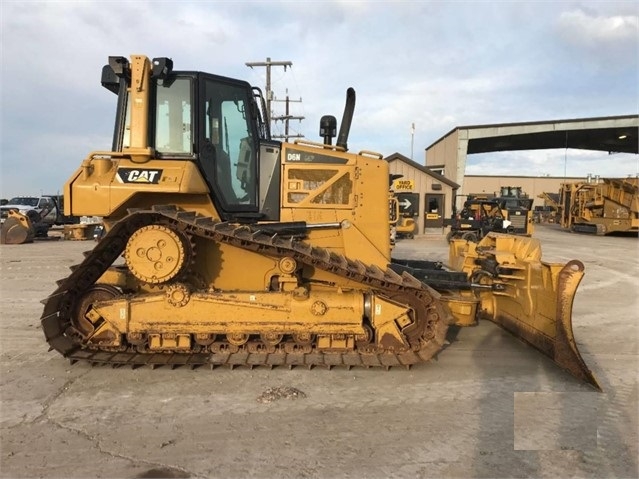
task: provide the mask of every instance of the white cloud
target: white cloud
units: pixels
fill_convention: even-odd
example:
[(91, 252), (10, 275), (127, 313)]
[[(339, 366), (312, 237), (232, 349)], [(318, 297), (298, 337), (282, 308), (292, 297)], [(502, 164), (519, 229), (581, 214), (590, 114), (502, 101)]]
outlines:
[(567, 39), (571, 40), (574, 44), (584, 44), (593, 45), (602, 43), (621, 45), (626, 42), (632, 42), (636, 40), (637, 32), (639, 28), (639, 17), (635, 15), (616, 15), (610, 16), (590, 15), (582, 10), (576, 10), (562, 13), (559, 18), (558, 25), (564, 32)]
[(561, 39), (575, 52), (582, 52), (588, 62), (603, 68), (623, 68), (623, 64), (629, 61), (636, 64), (639, 47), (639, 9), (635, 9), (634, 13), (622, 14), (600, 14), (579, 9), (570, 11), (562, 12), (557, 21), (557, 28)]

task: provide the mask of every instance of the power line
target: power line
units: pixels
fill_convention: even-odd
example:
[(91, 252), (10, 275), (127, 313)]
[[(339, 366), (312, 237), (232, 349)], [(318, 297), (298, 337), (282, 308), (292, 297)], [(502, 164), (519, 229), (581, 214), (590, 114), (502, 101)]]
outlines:
[(271, 57), (267, 57), (266, 62), (248, 62), (244, 64), (250, 68), (257, 67), (266, 67), (266, 95), (267, 113), (266, 111), (269, 123), (271, 120), (271, 102), (273, 97), (273, 93), (271, 89), (271, 66), (283, 66), (285, 72), (287, 67), (292, 67), (292, 61), (271, 61)]
[[(286, 100), (276, 100), (271, 89), (271, 66), (283, 66), (285, 72), (288, 67), (292, 67), (292, 61), (273, 61), (268, 56), (265, 62), (246, 62), (245, 65), (251, 68), (258, 67), (266, 67), (266, 112), (267, 120), (270, 126), (274, 121), (283, 120), (285, 123), (285, 135), (272, 136), (275, 138), (285, 138), (287, 141), (289, 137), (304, 137), (301, 134), (289, 135), (289, 120), (296, 119), (301, 121), (305, 117), (299, 116), (292, 116), (289, 112), (289, 106), (290, 102), (300, 102), (301, 104), (302, 99), (298, 100), (290, 100), (287, 93)], [(286, 115), (274, 117), (272, 113), (271, 102), (276, 102), (278, 101), (282, 101), (286, 102)]]
[(306, 118), (303, 116), (294, 116), (290, 114), (290, 110), (289, 106), (291, 102), (301, 103), (303, 99), (295, 100), (290, 100), (287, 88), (286, 93), (286, 100), (280, 100), (274, 99), (271, 101), (278, 102), (285, 102), (285, 115), (278, 116), (272, 118), (273, 121), (284, 120), (285, 130), (284, 135), (273, 135), (273, 138), (283, 138), (286, 142), (290, 137), (299, 138), (305, 136), (299, 133), (293, 134), (289, 134), (289, 120), (298, 120), (300, 121)]

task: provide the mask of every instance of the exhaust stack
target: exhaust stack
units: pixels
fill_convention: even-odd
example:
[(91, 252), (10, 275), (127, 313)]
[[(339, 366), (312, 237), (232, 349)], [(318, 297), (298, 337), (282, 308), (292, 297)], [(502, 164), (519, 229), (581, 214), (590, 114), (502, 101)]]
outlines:
[(355, 90), (350, 86), (347, 91), (346, 103), (338, 137), (337, 140), (336, 145), (343, 148), (348, 151), (347, 143), (354, 112), (355, 104)]

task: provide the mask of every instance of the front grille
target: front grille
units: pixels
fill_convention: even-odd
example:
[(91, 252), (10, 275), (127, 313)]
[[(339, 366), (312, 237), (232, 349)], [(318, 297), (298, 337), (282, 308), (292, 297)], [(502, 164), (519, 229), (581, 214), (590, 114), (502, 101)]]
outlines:
[(516, 230), (526, 230), (527, 215), (517, 215), (513, 213), (509, 213), (509, 219), (511, 222), (511, 226)]

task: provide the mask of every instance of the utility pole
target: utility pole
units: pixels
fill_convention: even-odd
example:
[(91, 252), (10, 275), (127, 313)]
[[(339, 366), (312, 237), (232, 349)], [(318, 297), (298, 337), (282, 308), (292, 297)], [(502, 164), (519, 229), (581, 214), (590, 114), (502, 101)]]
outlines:
[(271, 57), (267, 57), (266, 62), (248, 62), (244, 64), (250, 68), (257, 67), (266, 67), (266, 102), (267, 110), (266, 115), (270, 126), (271, 118), (271, 102), (273, 98), (273, 94), (271, 90), (271, 66), (283, 66), (285, 72), (287, 67), (292, 67), (292, 61), (271, 61)]
[(283, 101), (285, 102), (285, 115), (271, 118), (274, 121), (283, 120), (285, 125), (285, 131), (284, 135), (273, 135), (272, 138), (282, 138), (287, 142), (290, 137), (300, 138), (304, 136), (298, 133), (296, 134), (289, 134), (289, 120), (298, 120), (300, 121), (306, 118), (303, 116), (294, 116), (290, 115), (289, 106), (290, 102), (296, 102), (301, 103), (303, 99), (295, 100), (290, 100), (288, 94), (288, 88), (286, 91), (286, 100), (279, 100), (273, 99), (274, 102)]
[(411, 154), (410, 159), (413, 160), (413, 151), (414, 139), (415, 127), (415, 123), (413, 122), (411, 126)]

